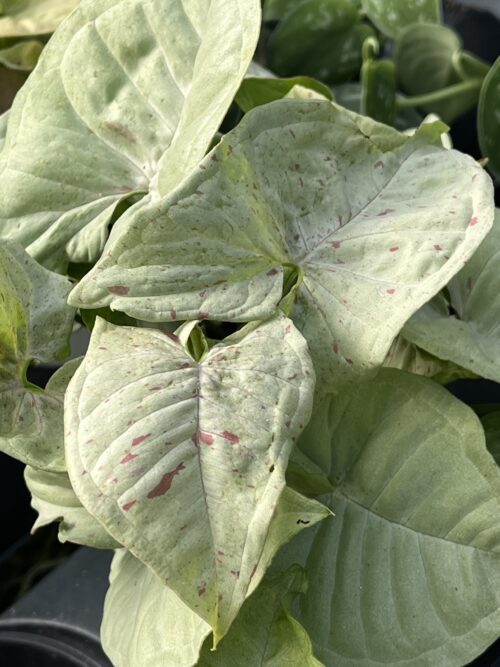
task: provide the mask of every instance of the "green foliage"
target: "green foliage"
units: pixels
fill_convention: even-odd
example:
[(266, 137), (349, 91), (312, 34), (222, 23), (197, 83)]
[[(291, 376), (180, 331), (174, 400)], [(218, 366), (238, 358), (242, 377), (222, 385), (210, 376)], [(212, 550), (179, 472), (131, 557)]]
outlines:
[[(492, 182), (481, 164), (451, 148), (445, 124), (422, 113), (431, 109), (450, 122), (478, 102), (480, 141), (492, 172), (498, 173), (498, 69), (463, 51), (457, 35), (441, 25), (438, 1), (267, 0), (262, 30), (259, 0), (85, 0), (57, 29), (10, 111), (0, 119), (0, 449), (26, 463), (25, 478), (39, 516), (33, 529), (56, 520), (61, 540), (116, 550), (102, 624), (102, 643), (115, 667), (352, 667), (390, 664), (408, 667), (466, 665), (500, 634), (500, 425), (498, 405), (482, 409), (482, 422), (441, 385), (458, 378), (485, 377), (500, 383), (499, 297), (500, 213), (495, 213)], [(12, 65), (29, 68), (32, 37), (52, 32), (54, 13), (70, 11), (66, 3), (18, 1), (3, 17), (28, 29), (23, 41), (3, 42)], [(29, 363), (67, 360), (75, 309), (92, 336), (84, 359), (65, 361), (43, 392), (25, 379)]]

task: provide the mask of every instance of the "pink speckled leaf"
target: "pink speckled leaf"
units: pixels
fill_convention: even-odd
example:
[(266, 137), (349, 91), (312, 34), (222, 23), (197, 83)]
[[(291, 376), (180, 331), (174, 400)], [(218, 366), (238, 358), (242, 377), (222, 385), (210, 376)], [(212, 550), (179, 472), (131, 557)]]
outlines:
[[(493, 221), (492, 181), (474, 160), (453, 150), (445, 150), (440, 143), (441, 126), (423, 126), (412, 138), (327, 102), (286, 99), (253, 110), (206, 158), (195, 174), (167, 198), (124, 216), (111, 236), (106, 255), (72, 292), (71, 303), (84, 307), (108, 306), (148, 321), (204, 318), (245, 321), (270, 315), (282, 297), (283, 278), (293, 266), (302, 277), (292, 318), (308, 340), (320, 382), (331, 387), (380, 366), (393, 340), (408, 318), (450, 280), (484, 238)], [(127, 288), (117, 295), (116, 284)]]
[(97, 319), (87, 356), (72, 381), (66, 395), (65, 414), (67, 426), (66, 459), (73, 488), (87, 510), (103, 524), (113, 537), (156, 572), (190, 607), (213, 627), (216, 640), (224, 635), (248, 593), (261, 559), (270, 560), (263, 547), (274, 512), (285, 483), (285, 472), (292, 445), (309, 418), (314, 384), (314, 372), (305, 341), (288, 318), (281, 316), (257, 326), (251, 326), (210, 349), (199, 362), (193, 360), (177, 336), (150, 329), (121, 328)]

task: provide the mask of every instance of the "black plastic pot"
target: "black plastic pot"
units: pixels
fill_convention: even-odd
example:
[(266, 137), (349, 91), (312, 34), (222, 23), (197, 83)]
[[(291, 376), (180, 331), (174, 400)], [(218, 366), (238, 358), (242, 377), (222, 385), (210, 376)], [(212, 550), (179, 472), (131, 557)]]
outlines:
[(112, 667), (100, 646), (99, 633), (105, 594), (108, 587), (108, 576), (112, 553), (108, 551), (103, 551), (81, 548), (61, 566), (52, 572), (10, 609), (0, 617), (0, 667)]

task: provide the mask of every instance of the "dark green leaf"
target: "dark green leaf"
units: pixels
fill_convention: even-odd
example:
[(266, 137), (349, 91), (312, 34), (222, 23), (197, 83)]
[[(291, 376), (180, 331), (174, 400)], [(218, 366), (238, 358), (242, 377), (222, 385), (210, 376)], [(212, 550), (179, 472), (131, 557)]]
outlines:
[(480, 94), (478, 113), (478, 123), (479, 141), (481, 149), (485, 156), (489, 158), (488, 166), (495, 175), (500, 175), (500, 115), (499, 111), (500, 107), (500, 57), (491, 68), (483, 83)]

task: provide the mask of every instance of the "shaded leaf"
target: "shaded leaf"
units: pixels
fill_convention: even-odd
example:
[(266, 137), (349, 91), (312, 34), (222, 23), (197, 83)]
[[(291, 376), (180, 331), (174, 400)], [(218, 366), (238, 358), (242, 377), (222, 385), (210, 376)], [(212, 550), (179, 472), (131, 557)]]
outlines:
[(369, 60), (363, 64), (361, 71), (361, 83), (362, 87), (361, 102), (361, 113), (369, 116), (375, 120), (390, 125), (394, 124), (396, 108), (396, 84), (395, 67), (393, 62), (388, 60)]
[(287, 100), (254, 109), (206, 158), (197, 172), (168, 198), (137, 211), (126, 212), (110, 238), (107, 254), (71, 293), (70, 302), (81, 307), (110, 307), (148, 321), (206, 319), (237, 322), (268, 317), (281, 300), (285, 275), (292, 269), (298, 281), (294, 320), (307, 339), (322, 384), (332, 387), (381, 365), (392, 342), (408, 318), (451, 279), (464, 264), (487, 233), (493, 218), (492, 184), (482, 168), (469, 157), (440, 147), (442, 124), (424, 125), (412, 138), (327, 102)]
[[(327, 418), (330, 431), (323, 444), (330, 449), (330, 479), (338, 486), (328, 500), (337, 517), (299, 536), (278, 557), (274, 572), (296, 561), (306, 566), (310, 588), (299, 604), (298, 619), (310, 634), (316, 655), (329, 667), (390, 664), (410, 667), (463, 665), (473, 659), (498, 637), (500, 629), (500, 472), (486, 449), (481, 425), (472, 411), (432, 381), (399, 371), (382, 370), (377, 378), (332, 400)], [(301, 443), (305, 451), (318, 445), (311, 430)]]
[(72, 329), (74, 309), (67, 305), (66, 298), (71, 285), (67, 279), (52, 273), (40, 266), (19, 246), (10, 242), (0, 244), (0, 450), (30, 465), (58, 470), (64, 469), (64, 458), (62, 449), (63, 433), (62, 403), (66, 370), (64, 368), (50, 380), (45, 391), (28, 384), (25, 377), (26, 369), (32, 360), (51, 362), (63, 358), (69, 354), (69, 338)]
[(288, 612), (289, 599), (305, 592), (307, 586), (304, 573), (299, 567), (293, 567), (278, 577), (265, 579), (254, 594), (244, 605), (229, 634), (221, 643), (216, 652), (211, 652), (209, 641), (204, 644), (198, 665), (200, 667), (232, 667), (239, 664), (243, 655), (247, 664), (267, 667), (322, 667), (322, 663), (315, 659), (310, 640), (305, 630)]
[(500, 106), (500, 57), (491, 68), (482, 85), (480, 94), (478, 112), (478, 134), (480, 146), (484, 156), (488, 157), (488, 166), (497, 177), (500, 175), (500, 120), (498, 116), (498, 110)]
[(461, 81), (455, 67), (456, 58), (460, 58), (461, 41), (456, 32), (444, 26), (421, 23), (408, 26), (398, 37), (396, 44), (395, 62), (399, 81), (404, 91), (414, 97), (438, 91), (442, 93), (445, 88), (455, 92), (444, 100), (423, 103), (419, 105), (427, 112), (433, 112), (439, 115), (446, 123), (450, 123), (476, 104), (479, 96), (480, 80), (471, 82), (466, 86), (451, 87)]
[(60, 269), (67, 255), (72, 262), (95, 262), (102, 251), (111, 217), (118, 203), (132, 194), (153, 191), (165, 194), (189, 173), (205, 153), (236, 92), (250, 62), (257, 41), (260, 22), (259, 0), (205, 0), (195, 3), (184, 0), (100, 0), (82, 5), (65, 21), (46, 48), (38, 66), (13, 106), (0, 168), (3, 187), (0, 202), (0, 235), (21, 242), (31, 254), (48, 266)]
[(500, 309), (499, 297), (500, 293), (500, 278), (497, 265), (497, 261), (500, 250), (500, 212), (497, 208), (495, 220), (493, 227), (478, 249), (462, 270), (451, 280), (447, 287), (448, 299), (442, 292), (420, 309), (408, 322), (403, 330), (403, 336), (436, 357), (456, 364), (484, 378), (500, 382), (500, 334), (498, 325)]
[(440, 0), (406, 0), (402, 3), (401, 0), (362, 0), (363, 7), (367, 15), (380, 31), (389, 37), (394, 38), (405, 28), (411, 24), (423, 22), (439, 24), (441, 19)]
[(401, 335), (394, 340), (383, 364), (385, 367), (398, 369), (431, 378), (441, 384), (447, 384), (458, 379), (471, 378), (477, 378), (476, 374), (461, 367), (451, 362), (445, 361), (428, 353), (413, 343), (407, 340)]
[(272, 34), (268, 46), (268, 58), (271, 69), (282, 76), (291, 76), (301, 74), (311, 75), (310, 66), (307, 62), (318, 43), (330, 44), (336, 37), (352, 28), (358, 21), (360, 17), (359, 12), (350, 0), (304, 0), (286, 14)]
[(0, 64), (10, 68), (27, 71), (31, 71), (35, 67), (43, 48), (43, 43), (36, 40), (31, 40), (17, 43), (7, 47), (0, 49)]
[(257, 106), (263, 105), (287, 96), (296, 85), (301, 87), (314, 92), (327, 99), (332, 99), (332, 94), (329, 88), (320, 82), (308, 77), (300, 76), (287, 79), (255, 77), (245, 77), (236, 96), (236, 101), (242, 110), (246, 112)]
[(2, 3), (2, 12), (0, 16), (0, 37), (13, 37), (48, 34), (53, 32), (65, 17), (77, 7), (79, 0), (7, 0)]
[(36, 529), (54, 522), (59, 522), (58, 533), (59, 540), (63, 543), (67, 541), (96, 548), (107, 549), (115, 549), (121, 546), (107, 532), (100, 523), (89, 514), (84, 508), (73, 491), (67, 472), (52, 472), (34, 469), (28, 466), (25, 471), (25, 480), (32, 497), (32, 506), (39, 515), (32, 529), (32, 534)]
[[(194, 611), (212, 625), (217, 640), (225, 634), (250, 589), (260, 561), (269, 557), (262, 553), (270, 521), (285, 484), (285, 472), (292, 445), (310, 416), (314, 374), (304, 339), (287, 319), (280, 316), (259, 326), (253, 325), (212, 347), (199, 363), (193, 360), (175, 335), (148, 329), (116, 327), (101, 320), (96, 321), (87, 355), (68, 388), (65, 407), (67, 465), (73, 488), (88, 511), (101, 521), (111, 535), (152, 568)], [(163, 518), (169, 516), (167, 527)]]
[(493, 457), (498, 465), (500, 465), (500, 411), (496, 410), (497, 411), (490, 412), (481, 418), (481, 420), (485, 433), (487, 447), (490, 453)]

